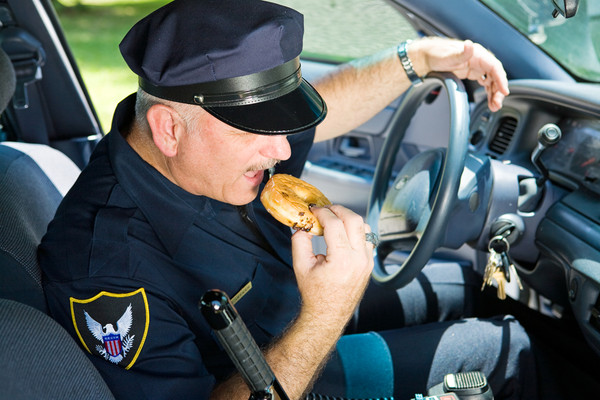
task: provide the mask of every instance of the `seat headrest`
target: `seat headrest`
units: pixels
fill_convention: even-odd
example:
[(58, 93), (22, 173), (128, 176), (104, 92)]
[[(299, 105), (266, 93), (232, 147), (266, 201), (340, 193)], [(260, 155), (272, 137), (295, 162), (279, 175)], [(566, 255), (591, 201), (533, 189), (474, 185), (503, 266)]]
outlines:
[(9, 57), (0, 46), (0, 113), (2, 113), (8, 105), (10, 101), (14, 94), (16, 86), (16, 80), (14, 68), (12, 62)]

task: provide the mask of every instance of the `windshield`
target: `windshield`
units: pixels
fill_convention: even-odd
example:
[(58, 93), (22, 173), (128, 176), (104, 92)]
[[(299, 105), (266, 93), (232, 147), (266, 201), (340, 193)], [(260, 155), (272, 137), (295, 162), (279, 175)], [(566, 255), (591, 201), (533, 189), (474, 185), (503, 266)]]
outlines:
[(577, 79), (595, 82), (600, 82), (600, 0), (580, 0), (578, 11), (574, 17), (567, 19), (559, 15), (556, 19), (552, 17), (552, 0), (480, 0), (517, 29), (557, 61)]

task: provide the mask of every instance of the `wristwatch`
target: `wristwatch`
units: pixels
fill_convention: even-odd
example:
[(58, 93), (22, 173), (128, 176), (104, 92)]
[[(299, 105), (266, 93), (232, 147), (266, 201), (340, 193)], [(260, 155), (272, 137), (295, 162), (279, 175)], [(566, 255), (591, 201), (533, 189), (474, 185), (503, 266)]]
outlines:
[(407, 48), (411, 41), (412, 40), (406, 40), (399, 45), (397, 49), (397, 53), (401, 63), (409, 79), (413, 85), (418, 85), (423, 82), (422, 78), (417, 75), (414, 69), (411, 61), (407, 53)]

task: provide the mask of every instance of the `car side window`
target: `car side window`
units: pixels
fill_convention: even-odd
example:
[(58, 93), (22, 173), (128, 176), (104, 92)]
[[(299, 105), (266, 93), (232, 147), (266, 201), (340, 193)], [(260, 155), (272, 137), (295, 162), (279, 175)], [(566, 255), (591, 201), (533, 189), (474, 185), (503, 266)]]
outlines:
[(387, 0), (274, 0), (278, 3), (296, 9), (304, 15), (305, 32), (304, 41), (303, 58), (331, 62), (343, 62), (351, 59), (376, 53), (378, 51), (394, 46), (407, 39), (413, 39), (417, 38), (417, 33), (404, 16)]
[[(137, 78), (127, 67), (118, 50), (118, 44), (130, 27), (138, 20), (160, 6), (165, 4), (170, 0), (159, 0), (148, 2), (128, 2), (120, 0), (113, 2), (92, 2), (81, 5), (75, 1), (64, 1), (74, 6), (65, 6), (58, 2), (57, 11), (68, 41), (75, 56), (103, 128), (106, 132), (110, 127), (115, 106), (118, 102), (137, 88)], [(415, 30), (388, 0), (271, 0), (295, 9), (304, 14), (305, 30), (303, 58), (332, 63), (338, 63), (362, 56), (373, 54), (379, 50), (394, 46), (404, 40), (417, 37)]]

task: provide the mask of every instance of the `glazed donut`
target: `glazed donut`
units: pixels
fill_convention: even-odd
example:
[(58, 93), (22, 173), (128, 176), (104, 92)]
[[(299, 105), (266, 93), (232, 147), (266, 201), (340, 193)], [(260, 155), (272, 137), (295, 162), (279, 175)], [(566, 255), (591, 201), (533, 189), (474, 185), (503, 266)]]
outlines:
[(309, 205), (323, 206), (332, 204), (316, 187), (293, 176), (285, 174), (275, 174), (270, 178), (262, 192), (260, 198), (267, 211), (276, 219), (280, 222), (295, 229), (300, 229), (315, 235), (323, 235), (323, 228), (314, 215), (309, 211)]

